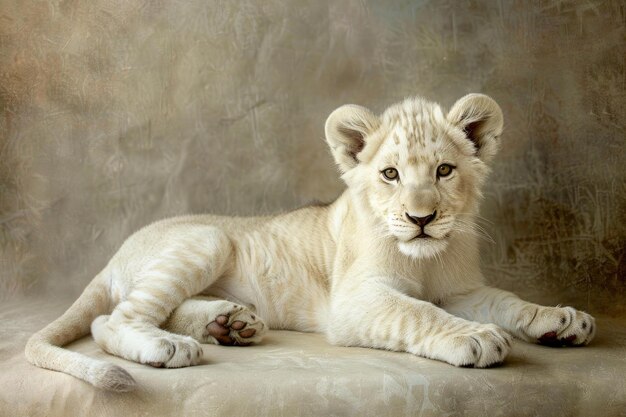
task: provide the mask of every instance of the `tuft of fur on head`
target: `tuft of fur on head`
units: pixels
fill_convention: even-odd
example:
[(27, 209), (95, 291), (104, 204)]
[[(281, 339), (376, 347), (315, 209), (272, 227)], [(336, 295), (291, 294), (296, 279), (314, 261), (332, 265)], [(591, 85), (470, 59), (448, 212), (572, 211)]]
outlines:
[[(386, 236), (396, 240), (399, 252), (414, 258), (430, 258), (445, 250), (451, 237), (456, 233), (469, 232), (481, 197), (481, 188), (489, 172), (489, 163), (497, 151), (503, 124), (502, 112), (494, 100), (482, 94), (470, 94), (458, 100), (447, 114), (437, 104), (418, 97), (409, 98), (388, 108), (380, 117), (363, 107), (354, 105), (341, 106), (331, 114), (326, 123), (326, 138), (344, 180), (355, 197), (361, 201), (360, 207), (370, 211), (369, 215), (379, 223)], [(394, 169), (398, 177), (390, 180), (384, 172), (395, 174)]]

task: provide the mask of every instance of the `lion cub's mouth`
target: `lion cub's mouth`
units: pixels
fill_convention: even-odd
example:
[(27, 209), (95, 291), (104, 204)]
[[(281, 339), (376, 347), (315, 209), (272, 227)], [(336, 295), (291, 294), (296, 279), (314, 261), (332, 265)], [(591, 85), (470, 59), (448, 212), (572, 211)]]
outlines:
[(419, 235), (416, 236), (409, 240), (412, 241), (418, 239), (424, 239), (433, 238), (432, 236), (427, 234), (422, 231)]

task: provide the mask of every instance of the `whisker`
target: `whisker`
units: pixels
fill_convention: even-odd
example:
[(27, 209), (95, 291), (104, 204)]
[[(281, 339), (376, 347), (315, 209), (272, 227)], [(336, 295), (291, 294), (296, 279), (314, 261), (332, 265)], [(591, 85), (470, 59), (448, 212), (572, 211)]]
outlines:
[(494, 244), (496, 243), (494, 239), (489, 236), (474, 229), (462, 227), (454, 227), (452, 230), (459, 233), (464, 233), (472, 235), (481, 238), (490, 243)]
[(465, 218), (470, 217), (481, 221), (482, 222), (487, 223), (491, 225), (495, 224), (494, 222), (490, 220), (479, 215), (479, 214), (467, 212), (468, 213), (458, 213), (455, 215), (459, 216), (463, 216), (463, 218)]
[(473, 229), (480, 233), (485, 235), (491, 237), (487, 231), (487, 230), (476, 224), (467, 222), (459, 221), (457, 224), (465, 227)]

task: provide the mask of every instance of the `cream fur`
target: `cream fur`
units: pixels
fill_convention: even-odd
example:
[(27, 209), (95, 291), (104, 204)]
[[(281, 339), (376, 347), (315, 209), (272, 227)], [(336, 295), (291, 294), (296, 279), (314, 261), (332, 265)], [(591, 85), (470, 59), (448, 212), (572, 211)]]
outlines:
[[(204, 215), (173, 218), (154, 223), (131, 236), (65, 315), (31, 337), (26, 348), (26, 357), (37, 366), (65, 372), (105, 389), (130, 391), (136, 383), (124, 369), (59, 348), (65, 344), (90, 332), (104, 351), (130, 360), (170, 367), (196, 365), (202, 358), (202, 343), (218, 343), (206, 333), (206, 325), (222, 314), (257, 330), (251, 342), (259, 342), (267, 328), (323, 332), (331, 343), (404, 351), (461, 366), (487, 367), (502, 362), (510, 351), (510, 335), (532, 342), (551, 332), (576, 344), (587, 344), (595, 334), (594, 318), (571, 308), (545, 307), (523, 301), (513, 294), (485, 286), (479, 266), (478, 241), (481, 231), (475, 224), (481, 187), (489, 171), (488, 165), (498, 149), (503, 120), (499, 106), (487, 96), (474, 94), (461, 98), (446, 115), (438, 105), (414, 97), (389, 108), (379, 117), (361, 106), (345, 105), (331, 114), (326, 122), (326, 138), (348, 188), (334, 203), (323, 207), (309, 207), (273, 217), (233, 218)], [(387, 180), (380, 171), (395, 167), (399, 180)], [(453, 166), (449, 176), (437, 176), (440, 164)], [(434, 219), (422, 227), (416, 223), (432, 215)], [(416, 238), (422, 232), (429, 236)]]

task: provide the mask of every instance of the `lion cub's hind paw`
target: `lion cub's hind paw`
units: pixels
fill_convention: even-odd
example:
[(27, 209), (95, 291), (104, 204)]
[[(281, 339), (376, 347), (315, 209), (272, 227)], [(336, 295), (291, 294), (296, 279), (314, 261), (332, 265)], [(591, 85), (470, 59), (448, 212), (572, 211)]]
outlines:
[(145, 345), (145, 351), (141, 353), (140, 362), (155, 367), (177, 368), (195, 365), (199, 363), (203, 353), (201, 345), (196, 341), (190, 337), (174, 335), (169, 335), (159, 339), (155, 339), (153, 345)]
[(217, 316), (214, 321), (212, 321), (206, 325), (205, 337), (210, 337), (215, 339), (216, 343), (221, 345), (236, 346), (247, 346), (251, 344), (260, 342), (268, 328), (260, 318), (245, 307), (234, 305), (235, 308), (231, 311)]

